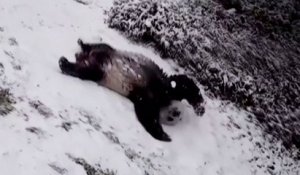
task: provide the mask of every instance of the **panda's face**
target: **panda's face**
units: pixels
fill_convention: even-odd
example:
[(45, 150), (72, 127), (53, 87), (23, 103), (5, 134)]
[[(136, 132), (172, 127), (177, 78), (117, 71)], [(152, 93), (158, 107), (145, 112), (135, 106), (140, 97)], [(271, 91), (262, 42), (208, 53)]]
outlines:
[(180, 122), (183, 118), (182, 117), (182, 113), (180, 108), (182, 104), (175, 101), (172, 101), (170, 106), (166, 107), (161, 109), (160, 114), (160, 122), (165, 125), (168, 125), (173, 126)]

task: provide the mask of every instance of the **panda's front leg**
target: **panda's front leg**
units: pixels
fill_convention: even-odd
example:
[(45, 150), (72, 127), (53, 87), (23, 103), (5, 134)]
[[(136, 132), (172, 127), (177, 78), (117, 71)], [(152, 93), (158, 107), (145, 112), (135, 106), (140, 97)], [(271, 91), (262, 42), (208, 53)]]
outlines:
[(156, 139), (162, 141), (169, 142), (172, 140), (171, 139), (168, 134), (165, 133), (160, 123), (159, 116), (160, 109), (157, 105), (154, 100), (153, 100), (147, 96), (147, 93), (139, 92), (137, 93), (132, 94), (129, 98), (134, 104), (135, 111), (138, 119), (142, 125), (149, 134)]
[(148, 105), (139, 105), (135, 104), (135, 111), (138, 119), (145, 129), (150, 135), (156, 139), (161, 141), (170, 142), (171, 140), (171, 139), (168, 134), (165, 133), (159, 120), (159, 114), (158, 109), (156, 109)]

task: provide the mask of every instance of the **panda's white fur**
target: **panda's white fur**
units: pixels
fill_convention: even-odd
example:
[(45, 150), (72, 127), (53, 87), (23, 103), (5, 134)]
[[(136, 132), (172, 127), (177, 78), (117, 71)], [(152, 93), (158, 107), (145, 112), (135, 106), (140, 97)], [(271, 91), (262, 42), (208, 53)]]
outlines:
[(128, 96), (131, 91), (133, 90), (134, 86), (143, 87), (147, 86), (148, 75), (146, 71), (142, 66), (146, 66), (154, 70), (158, 73), (160, 73), (159, 67), (150, 60), (142, 55), (124, 51), (120, 51), (112, 54), (110, 59), (102, 65), (100, 66), (104, 73), (103, 77), (99, 83), (99, 84), (108, 88), (124, 96)]

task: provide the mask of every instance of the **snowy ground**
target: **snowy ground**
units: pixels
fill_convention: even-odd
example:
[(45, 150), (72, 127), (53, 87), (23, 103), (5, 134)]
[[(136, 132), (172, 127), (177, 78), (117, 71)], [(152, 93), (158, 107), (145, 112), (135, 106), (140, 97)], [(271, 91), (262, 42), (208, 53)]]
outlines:
[(14, 111), (0, 118), (0, 172), (4, 175), (51, 175), (60, 174), (73, 175), (96, 174), (110, 174), (131, 175), (135, 174), (190, 175), (212, 175), (289, 174), (300, 175), (299, 163), (295, 162), (285, 155), (278, 142), (278, 150), (268, 150), (269, 143), (265, 142), (259, 129), (246, 120), (248, 114), (235, 108), (230, 104), (225, 104), (217, 100), (206, 98), (206, 112), (203, 117), (194, 116), (190, 108), (184, 104), (180, 106), (183, 111), (184, 121), (175, 126), (163, 126), (173, 139), (171, 143), (159, 142), (146, 133), (135, 117), (132, 104), (126, 99), (112, 92), (93, 83), (61, 74), (57, 62), (59, 57), (63, 55), (72, 60), (75, 52), (79, 49), (76, 42), (79, 37), (85, 41), (96, 42), (102, 39), (114, 47), (125, 50), (139, 52), (151, 58), (156, 62), (168, 73), (174, 73), (174, 65), (164, 61), (150, 49), (132, 44), (115, 31), (108, 29), (104, 22), (103, 11), (112, 5), (112, 1), (79, 1), (84, 3), (80, 3), (74, 0), (0, 0), (0, 61), (4, 68), (4, 75), (0, 75), (0, 87), (5, 88), (10, 88), (16, 102)]

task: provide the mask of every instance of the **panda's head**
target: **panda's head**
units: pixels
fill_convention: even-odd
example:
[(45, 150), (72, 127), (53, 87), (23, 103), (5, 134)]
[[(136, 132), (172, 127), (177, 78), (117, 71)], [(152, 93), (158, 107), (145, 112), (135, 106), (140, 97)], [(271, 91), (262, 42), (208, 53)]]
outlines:
[(172, 75), (169, 80), (170, 88), (170, 95), (173, 97), (171, 98), (177, 100), (181, 100), (185, 99), (193, 106), (196, 111), (195, 112), (202, 115), (204, 113), (204, 109), (202, 106), (203, 101), (204, 101), (199, 89), (195, 82), (190, 78), (185, 75)]

